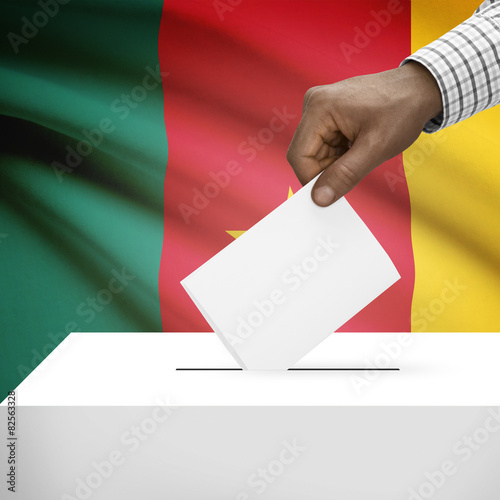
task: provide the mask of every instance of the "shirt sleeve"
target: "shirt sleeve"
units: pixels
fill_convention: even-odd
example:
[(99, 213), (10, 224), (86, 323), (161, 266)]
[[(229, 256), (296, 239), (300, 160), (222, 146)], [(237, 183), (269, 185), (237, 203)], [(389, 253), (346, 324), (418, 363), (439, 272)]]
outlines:
[(424, 132), (431, 133), (452, 125), (473, 115), (478, 112), (494, 106), (500, 102), (500, 0), (486, 0), (477, 10), (473, 16), (435, 41), (420, 49), (401, 63), (402, 65), (410, 61), (417, 61), (426, 67), (436, 79), (441, 92), (443, 108), (443, 113), (426, 123)]

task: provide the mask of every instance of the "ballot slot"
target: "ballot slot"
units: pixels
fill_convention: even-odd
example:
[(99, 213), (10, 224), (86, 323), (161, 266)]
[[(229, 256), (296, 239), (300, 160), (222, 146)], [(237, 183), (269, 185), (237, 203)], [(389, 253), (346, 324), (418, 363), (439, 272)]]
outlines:
[[(335, 367), (323, 367), (325, 368), (313, 367), (309, 368), (303, 367), (298, 367), (294, 368), (289, 368), (281, 371), (400, 371), (400, 368), (396, 367), (378, 368), (365, 367), (363, 368)], [(241, 368), (226, 368), (208, 367), (202, 368), (185, 367), (176, 368), (176, 371), (248, 371)]]

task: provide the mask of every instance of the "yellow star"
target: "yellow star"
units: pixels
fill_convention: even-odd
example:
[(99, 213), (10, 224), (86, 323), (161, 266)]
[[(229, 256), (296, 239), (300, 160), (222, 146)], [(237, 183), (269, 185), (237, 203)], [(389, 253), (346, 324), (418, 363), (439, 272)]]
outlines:
[[(245, 230), (226, 230), (226, 232), (230, 235), (235, 239), (236, 239), (244, 233), (247, 231)], [(289, 187), (288, 195), (287, 199), (288, 199), (294, 194), (290, 186)]]
[(237, 238), (246, 232), (245, 230), (227, 230), (225, 231), (235, 239)]

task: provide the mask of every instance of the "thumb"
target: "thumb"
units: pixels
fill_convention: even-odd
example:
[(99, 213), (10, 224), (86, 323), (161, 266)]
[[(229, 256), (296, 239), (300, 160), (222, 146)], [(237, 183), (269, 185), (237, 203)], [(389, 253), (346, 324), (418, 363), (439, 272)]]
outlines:
[(373, 143), (366, 136), (356, 138), (351, 148), (332, 164), (324, 170), (316, 182), (312, 190), (312, 196), (313, 200), (317, 205), (325, 207), (330, 205), (343, 196), (359, 183), (364, 177), (383, 161), (383, 159), (378, 160), (378, 155), (373, 154)]

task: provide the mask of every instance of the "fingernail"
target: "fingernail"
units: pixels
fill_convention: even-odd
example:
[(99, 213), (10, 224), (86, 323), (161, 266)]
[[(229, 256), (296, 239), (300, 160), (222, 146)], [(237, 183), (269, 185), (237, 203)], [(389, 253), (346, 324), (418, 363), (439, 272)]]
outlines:
[(325, 206), (329, 205), (334, 201), (335, 195), (333, 191), (330, 187), (325, 185), (318, 188), (313, 191), (313, 199), (315, 203), (321, 206)]

